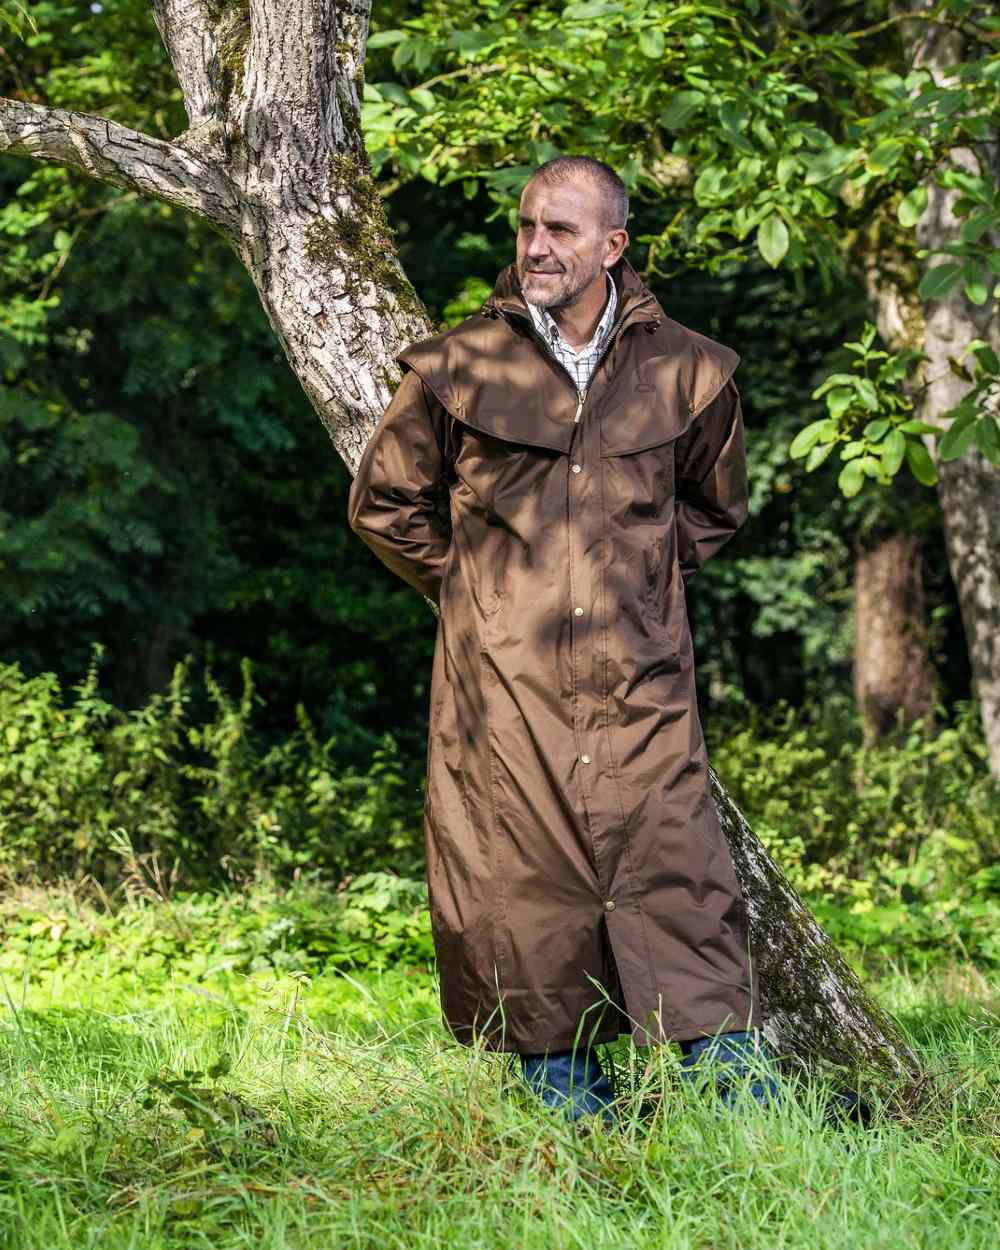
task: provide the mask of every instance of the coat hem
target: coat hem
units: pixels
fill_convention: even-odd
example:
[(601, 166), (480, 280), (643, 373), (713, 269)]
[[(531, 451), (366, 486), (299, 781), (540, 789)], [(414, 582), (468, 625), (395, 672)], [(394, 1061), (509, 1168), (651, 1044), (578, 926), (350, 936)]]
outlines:
[[(591, 1038), (590, 1046), (614, 1043), (621, 1037), (630, 1037), (636, 1048), (644, 1050), (673, 1042), (684, 1042), (713, 1036), (719, 1033), (762, 1028), (763, 1019), (755, 1012), (749, 1020), (735, 1018), (732, 1012), (720, 1022), (718, 1018), (700, 1024), (684, 1024), (671, 1029), (664, 1029), (662, 1038), (659, 1042), (645, 1029), (641, 1030), (642, 1037), (637, 1039), (635, 1027), (628, 1021), (602, 1028)], [(549, 1052), (568, 1051), (581, 1044), (584, 1039), (584, 1030), (546, 1035), (542, 1037), (514, 1038), (503, 1036), (498, 1039), (482, 1034), (474, 1036), (468, 1028), (450, 1030), (461, 1045), (472, 1047), (477, 1041), (491, 1053), (543, 1054)]]

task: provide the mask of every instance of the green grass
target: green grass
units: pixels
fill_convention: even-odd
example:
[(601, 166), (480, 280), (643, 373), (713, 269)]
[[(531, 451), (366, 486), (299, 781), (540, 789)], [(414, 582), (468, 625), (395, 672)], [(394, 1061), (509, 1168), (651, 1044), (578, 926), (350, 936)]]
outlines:
[[(0, 1246), (37, 1250), (96, 1247), (190, 1248), (488, 1247), (509, 1250), (609, 1247), (729, 1250), (775, 1247), (994, 1249), (1000, 1239), (1000, 1096), (1000, 987), (966, 967), (913, 980), (900, 972), (877, 987), (939, 1079), (940, 1097), (916, 1119), (903, 1123), (878, 1113), (872, 1128), (826, 1123), (823, 1090), (811, 1089), (768, 1113), (751, 1104), (738, 1115), (721, 1112), (711, 1095), (680, 1084), (672, 1051), (638, 1054), (623, 1042), (613, 1049), (625, 1101), (625, 1122), (613, 1131), (581, 1131), (541, 1109), (522, 1091), (504, 1059), (459, 1048), (441, 1028), (433, 979), (424, 972), (286, 974), (274, 968), (195, 981), (146, 972), (106, 935), (101, 944), (38, 970), (30, 958), (4, 960), (0, 1018)], [(652, 1117), (639, 1118), (640, 1104), (662, 1095)]]

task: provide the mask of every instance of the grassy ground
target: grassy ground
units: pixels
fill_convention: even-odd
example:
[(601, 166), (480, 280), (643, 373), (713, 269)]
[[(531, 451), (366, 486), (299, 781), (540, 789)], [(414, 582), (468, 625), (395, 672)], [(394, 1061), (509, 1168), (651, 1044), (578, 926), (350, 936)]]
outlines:
[[(494, 1247), (510, 1250), (610, 1247), (730, 1250), (766, 1247), (994, 1249), (1000, 1239), (1000, 1038), (997, 1033), (1000, 988), (966, 968), (913, 980), (901, 974), (881, 980), (877, 989), (941, 1079), (942, 1097), (920, 1119), (905, 1124), (878, 1116), (872, 1128), (827, 1124), (822, 1091), (815, 1089), (771, 1112), (721, 1113), (710, 1095), (680, 1085), (672, 1052), (658, 1052), (649, 1071), (625, 1043), (613, 1049), (626, 1102), (622, 1128), (583, 1133), (539, 1109), (508, 1074), (503, 1060), (457, 1047), (441, 1030), (433, 979), (425, 973), (303, 974), (264, 969), (249, 974), (178, 978), (107, 943), (33, 968), (30, 950), (3, 958), (0, 1020), (0, 1246), (23, 1248), (169, 1248)], [(656, 1092), (663, 1097), (653, 1118), (639, 1119), (639, 1103)]]

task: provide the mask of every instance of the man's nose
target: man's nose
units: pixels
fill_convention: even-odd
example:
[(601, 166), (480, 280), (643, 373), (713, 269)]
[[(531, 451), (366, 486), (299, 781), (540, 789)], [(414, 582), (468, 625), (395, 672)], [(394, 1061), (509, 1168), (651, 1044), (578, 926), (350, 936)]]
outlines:
[(550, 248), (550, 243), (546, 231), (536, 228), (532, 233), (528, 245), (526, 255), (533, 258), (542, 258), (549, 254)]

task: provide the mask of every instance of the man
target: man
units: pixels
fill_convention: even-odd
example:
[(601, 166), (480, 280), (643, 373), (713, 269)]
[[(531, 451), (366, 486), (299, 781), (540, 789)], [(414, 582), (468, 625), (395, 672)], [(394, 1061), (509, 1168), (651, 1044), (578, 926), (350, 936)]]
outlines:
[(541, 165), (520, 197), (515, 264), (504, 269), (481, 313), (402, 352), (403, 379), (365, 451), (349, 497), (349, 524), (385, 564), (440, 607), (431, 689), (425, 826), (431, 913), (445, 1020), (459, 1040), (519, 1053), (528, 1085), (573, 1117), (607, 1111), (613, 1095), (592, 1048), (627, 1031), (638, 1046), (678, 1040), (691, 1066), (703, 1050), (733, 1073), (757, 1047), (758, 1007), (749, 972), (744, 904), (709, 790), (707, 757), (698, 714), (683, 583), (743, 524), (748, 503), (740, 400), (731, 378), (739, 356), (668, 317), (625, 259), (628, 194), (614, 170), (590, 158), (566, 157)]

